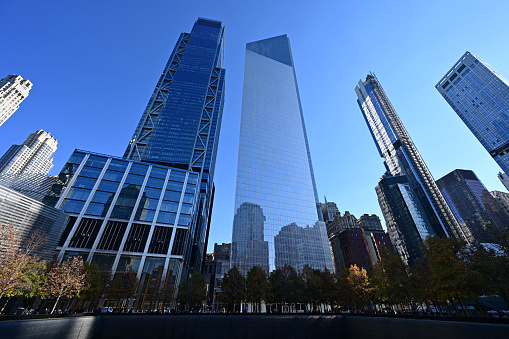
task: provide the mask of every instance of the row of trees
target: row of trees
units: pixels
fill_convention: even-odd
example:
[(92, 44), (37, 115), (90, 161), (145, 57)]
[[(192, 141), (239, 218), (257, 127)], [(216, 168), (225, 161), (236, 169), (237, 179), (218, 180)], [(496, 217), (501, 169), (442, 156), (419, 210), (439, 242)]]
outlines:
[[(508, 303), (509, 289), (509, 257), (498, 251), (487, 249), (479, 245), (468, 245), (456, 239), (447, 238), (429, 237), (422, 247), (423, 255), (410, 268), (404, 264), (398, 254), (383, 248), (380, 254), (382, 259), (375, 264), (373, 270), (369, 272), (354, 265), (337, 274), (333, 274), (327, 270), (319, 271), (305, 266), (299, 274), (289, 265), (268, 274), (259, 267), (253, 267), (244, 278), (235, 266), (226, 274), (222, 282), (220, 300), (232, 310), (234, 305), (243, 302), (253, 303), (256, 311), (261, 302), (273, 305), (277, 311), (286, 310), (285, 305), (307, 304), (316, 310), (319, 305), (328, 305), (337, 310), (380, 310), (384, 307), (390, 307), (395, 311), (412, 310), (418, 305), (425, 307), (431, 305), (440, 306), (452, 313), (469, 315), (467, 304), (477, 304), (482, 313), (483, 308), (479, 303), (480, 296), (499, 295)], [(462, 312), (458, 311), (454, 305), (461, 305)], [(502, 246), (502, 250), (507, 252), (507, 248)]]
[[(140, 281), (135, 272), (131, 271), (116, 273), (112, 278), (110, 269), (106, 267), (101, 268), (95, 263), (86, 263), (79, 257), (70, 257), (61, 263), (54, 261), (46, 262), (40, 259), (36, 254), (46, 240), (46, 236), (39, 232), (32, 233), (25, 241), (21, 241), (20, 233), (12, 225), (5, 227), (0, 226), (0, 299), (4, 297), (21, 297), (30, 299), (53, 297), (54, 301), (51, 311), (52, 313), (62, 297), (74, 300), (66, 307), (80, 309), (88, 301), (92, 305), (97, 305), (100, 299), (105, 299), (105, 306), (120, 308), (127, 308), (129, 300), (134, 301)], [(176, 301), (183, 303), (187, 307), (198, 304), (206, 298), (206, 286), (199, 274), (195, 274), (181, 285), (177, 300), (175, 296), (174, 281), (168, 282), (161, 288), (161, 280), (162, 268), (147, 276), (144, 291), (140, 292), (140, 299), (149, 302), (151, 309), (165, 305), (172, 305)], [(9, 299), (0, 307), (1, 314)]]
[[(52, 312), (61, 297), (73, 297), (79, 295), (79, 292), (87, 287), (83, 261), (79, 258), (72, 258), (62, 263), (53, 262), (49, 264), (39, 258), (35, 253), (46, 242), (46, 236), (37, 231), (30, 235), (25, 242), (21, 242), (19, 232), (11, 225), (4, 227), (0, 226), (0, 297), (21, 297), (32, 298), (38, 296), (55, 297), (56, 301), (53, 307)], [(0, 307), (0, 312), (5, 308), (5, 304)]]

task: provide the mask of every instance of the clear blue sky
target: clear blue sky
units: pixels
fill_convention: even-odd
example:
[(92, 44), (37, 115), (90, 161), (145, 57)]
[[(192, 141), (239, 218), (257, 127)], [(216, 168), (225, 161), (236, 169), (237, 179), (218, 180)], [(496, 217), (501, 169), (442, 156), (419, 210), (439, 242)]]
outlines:
[(1, 0), (0, 5), (2, 16), (2, 51), (0, 55), (0, 77), (17, 73), (34, 82), (33, 89), (18, 111), (0, 128), (0, 154), (4, 153), (12, 143), (20, 143), (32, 132), (43, 128), (59, 140), (52, 173), (57, 174), (73, 150), (77, 148), (113, 155), (122, 155), (180, 33), (190, 31), (195, 20), (200, 16), (220, 20), (226, 27), (226, 98), (215, 177), (216, 193), (209, 243), (209, 252), (215, 242), (231, 242), (245, 43), (283, 34), (290, 37), (319, 195), (337, 203), (342, 212), (348, 210), (356, 216), (373, 212), (382, 218), (374, 188), (385, 169), (356, 102), (354, 87), (370, 71), (374, 71), (436, 180), (456, 168), (473, 169), (489, 190), (505, 190), (496, 175), (500, 169), (440, 95), (434, 86), (467, 49), (477, 55), (509, 79), (509, 48), (508, 1), (264, 1), (97, 1), (37, 1)]

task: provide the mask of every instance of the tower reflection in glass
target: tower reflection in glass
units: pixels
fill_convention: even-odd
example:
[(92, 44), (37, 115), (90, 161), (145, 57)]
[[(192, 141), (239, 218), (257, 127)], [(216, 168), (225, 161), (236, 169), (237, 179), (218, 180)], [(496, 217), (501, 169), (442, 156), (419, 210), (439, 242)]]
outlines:
[(232, 266), (237, 266), (244, 275), (252, 266), (259, 266), (266, 270), (281, 268), (285, 263), (291, 265), (299, 272), (305, 264), (315, 269), (333, 269), (332, 259), (325, 226), (317, 210), (318, 199), (296, 79), (289, 41), (286, 35), (279, 36), (247, 44), (245, 60), (242, 109), (238, 161), (234, 220), (232, 242)]

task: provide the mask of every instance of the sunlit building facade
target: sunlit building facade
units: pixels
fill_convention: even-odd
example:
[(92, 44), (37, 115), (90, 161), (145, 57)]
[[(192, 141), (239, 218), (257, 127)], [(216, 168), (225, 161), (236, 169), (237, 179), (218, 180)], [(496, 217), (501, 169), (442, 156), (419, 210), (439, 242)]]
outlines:
[[(406, 205), (417, 207), (419, 214), (419, 226), (415, 231), (421, 235), (421, 241), (425, 240), (425, 235), (450, 236), (469, 241), (463, 232), (437, 186), (432, 176), (396, 112), (376, 77), (370, 74), (365, 81), (360, 81), (355, 89), (358, 99), (358, 103), (380, 155), (384, 158), (384, 162), (388, 176), (404, 176), (408, 184), (401, 186), (401, 194), (408, 196), (413, 203)], [(391, 233), (391, 239), (395, 242), (392, 236), (397, 233)], [(385, 212), (386, 223), (391, 224), (387, 220)]]
[(509, 174), (509, 81), (478, 57), (467, 51), (439, 82), (435, 87), (457, 114), (506, 174)]
[(41, 190), (44, 190), (43, 184), (53, 166), (53, 155), (57, 148), (57, 140), (46, 131), (40, 130), (29, 135), (23, 143), (19, 145), (12, 145), (0, 159), (0, 184), (4, 186), (9, 187), (39, 200), (42, 198)]
[(207, 244), (214, 193), (213, 177), (224, 101), (224, 82), (225, 72), (223, 68), (224, 28), (219, 21), (199, 18), (190, 33), (182, 33), (166, 65), (125, 153), (123, 158), (76, 150), (58, 176), (43, 201), (65, 212), (70, 216), (58, 245), (58, 258), (62, 260), (69, 256), (79, 255), (89, 262), (96, 262), (101, 269), (116, 274), (134, 272), (140, 280), (134, 307), (140, 309), (160, 308), (162, 304), (168, 307), (181, 281), (185, 281), (193, 271), (201, 272)]
[(173, 293), (173, 287), (179, 280), (185, 253), (188, 232), (198, 220), (199, 180), (199, 173), (147, 163), (139, 162), (80, 150), (76, 150), (71, 156), (58, 176), (57, 183), (53, 185), (43, 202), (66, 213), (69, 217), (57, 247), (59, 261), (71, 256), (80, 256), (86, 261), (98, 264), (101, 270), (115, 274), (135, 272), (140, 280), (135, 308), (147, 308), (154, 307), (153, 301), (165, 299), (159, 293), (161, 284), (165, 281), (164, 288)]
[[(299, 272), (305, 264), (317, 269), (333, 269), (331, 253), (319, 203), (317, 194), (292, 56), (288, 36), (283, 35), (246, 44), (246, 49), (240, 133), (232, 243), (232, 266), (238, 266), (244, 275), (252, 266), (257, 265), (270, 271), (282, 267), (286, 264), (291, 265)], [(248, 245), (254, 241), (259, 245), (255, 248)]]
[(32, 87), (32, 83), (28, 79), (24, 79), (19, 75), (10, 75), (0, 80), (0, 126), (18, 109), (21, 102), (28, 96), (29, 92)]

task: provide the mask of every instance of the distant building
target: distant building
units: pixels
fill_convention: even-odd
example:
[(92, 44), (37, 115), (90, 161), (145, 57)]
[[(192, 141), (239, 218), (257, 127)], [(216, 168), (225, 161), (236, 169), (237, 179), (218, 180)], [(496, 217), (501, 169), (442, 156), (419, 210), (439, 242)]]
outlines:
[(21, 242), (25, 241), (32, 233), (38, 230), (47, 236), (47, 242), (35, 253), (45, 260), (49, 260), (53, 259), (55, 248), (68, 218), (66, 214), (52, 207), (46, 205), (34, 199), (20, 193), (16, 191), (0, 185), (0, 226), (5, 227), (12, 224), (17, 231), (20, 232)]
[(357, 220), (357, 222), (358, 226), (366, 231), (383, 231), (383, 227), (381, 223), (380, 219), (377, 215), (373, 214), (372, 215), (364, 214)]
[(12, 145), (0, 159), (0, 184), (37, 199), (42, 199), (43, 191), (47, 185), (40, 187), (43, 183), (53, 166), (53, 155), (57, 148), (57, 140), (47, 132), (40, 130), (29, 135), (27, 139), (20, 145)]
[(502, 169), (507, 176), (509, 172), (509, 81), (505, 78), (479, 57), (467, 51), (454, 65), (438, 83), (435, 87), (483, 146)]
[(464, 222), (474, 240), (483, 243), (494, 241), (493, 235), (494, 229), (493, 227), (505, 229), (509, 226), (509, 221), (501, 210), (492, 196), (472, 170), (465, 170), (457, 169), (436, 181), (451, 209), (456, 215), (457, 221)]
[(323, 216), (323, 221), (327, 223), (333, 221), (335, 214), (339, 213), (340, 212), (335, 202), (327, 202), (327, 201), (324, 203), (320, 203), (321, 209)]
[(509, 177), (506, 173), (500, 172), (499, 172), (497, 176), (507, 190), (509, 190)]
[(505, 192), (495, 191), (491, 191), (490, 194), (495, 200), (500, 209), (509, 220), (509, 193)]
[(384, 231), (379, 218), (375, 215), (364, 214), (360, 219), (356, 219), (350, 212), (346, 211), (342, 217), (339, 212), (334, 216), (334, 220), (328, 224), (329, 241), (333, 255), (334, 264), (336, 272), (340, 272), (345, 268), (355, 265), (362, 267), (368, 270), (372, 268), (373, 263), (380, 259), (380, 246), (384, 245), (390, 250), (394, 250), (388, 234)]
[(370, 251), (371, 257), (373, 264), (381, 259), (380, 250), (381, 246), (385, 246), (389, 251), (394, 251), (390, 238), (389, 234), (385, 232), (381, 223), (380, 219), (377, 215), (373, 214), (372, 215), (364, 214), (357, 221), (359, 227), (363, 229), (367, 240), (368, 247)]
[[(352, 228), (348, 229), (344, 229), (337, 234), (332, 239), (333, 245), (330, 247), (337, 249), (333, 254), (335, 262), (338, 266), (334, 267), (339, 274), (343, 269), (348, 268), (353, 265), (356, 265), (367, 270), (371, 270), (373, 263), (365, 234), (362, 228)], [(341, 249), (341, 253), (337, 252), (338, 247)], [(335, 258), (336, 256), (340, 259), (339, 260)]]
[(212, 310), (215, 311), (218, 307), (218, 298), (221, 292), (221, 287), (224, 276), (230, 269), (231, 261), (231, 255), (232, 243), (223, 243), (221, 244), (214, 244), (214, 259), (215, 263), (214, 268), (214, 276), (213, 295)]
[(18, 109), (21, 102), (28, 96), (29, 92), (32, 87), (32, 83), (28, 79), (24, 79), (19, 75), (8, 75), (8, 76), (0, 80), (0, 126)]

